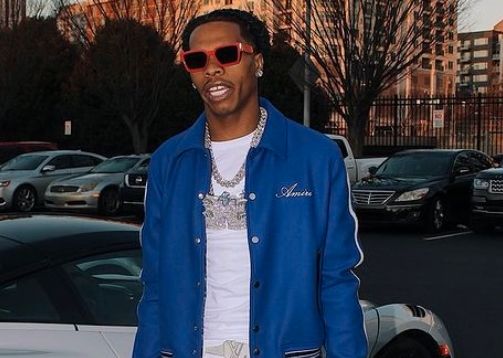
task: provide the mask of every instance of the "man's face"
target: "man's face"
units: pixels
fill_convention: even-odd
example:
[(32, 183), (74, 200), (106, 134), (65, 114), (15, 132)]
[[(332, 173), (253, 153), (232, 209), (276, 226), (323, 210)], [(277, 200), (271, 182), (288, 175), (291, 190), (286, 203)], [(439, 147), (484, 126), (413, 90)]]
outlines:
[[(196, 86), (204, 102), (206, 110), (217, 116), (224, 116), (238, 114), (258, 101), (258, 94), (256, 72), (262, 65), (262, 54), (250, 54), (243, 52), (240, 63), (228, 66), (221, 66), (212, 54), (209, 59), (207, 67), (202, 71), (191, 74), (191, 79)], [(239, 25), (231, 22), (218, 21), (201, 25), (193, 31), (190, 37), (190, 50), (212, 50), (216, 48), (238, 42), (247, 43), (241, 36)]]

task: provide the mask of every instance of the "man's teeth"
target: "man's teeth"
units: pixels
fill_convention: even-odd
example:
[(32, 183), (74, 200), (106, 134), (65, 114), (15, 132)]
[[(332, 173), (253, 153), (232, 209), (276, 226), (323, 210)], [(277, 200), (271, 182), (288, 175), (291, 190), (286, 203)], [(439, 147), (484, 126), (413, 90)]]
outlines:
[(213, 86), (215, 87), (211, 87), (209, 90), (210, 95), (218, 97), (224, 95), (229, 89), (228, 87), (224, 86)]

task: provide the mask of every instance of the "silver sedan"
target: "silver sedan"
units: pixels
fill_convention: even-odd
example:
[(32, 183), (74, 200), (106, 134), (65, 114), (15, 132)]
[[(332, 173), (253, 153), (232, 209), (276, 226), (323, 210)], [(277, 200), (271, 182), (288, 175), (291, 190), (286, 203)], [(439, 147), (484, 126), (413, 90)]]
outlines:
[(122, 205), (120, 196), (119, 187), (123, 180), (125, 172), (129, 170), (143, 165), (151, 159), (148, 154), (139, 155), (119, 156), (108, 159), (85, 174), (66, 178), (54, 182), (46, 188), (45, 197), (45, 207), (55, 209), (63, 209), (99, 211), (101, 213), (107, 215), (112, 215), (119, 212)]
[(55, 150), (53, 151), (47, 151), (33, 152), (20, 155), (12, 159), (0, 167), (0, 209), (7, 209), (11, 208), (17, 211), (27, 212), (32, 210), (38, 204), (42, 204), (46, 187), (53, 181), (71, 175), (87, 172), (96, 165), (102, 162), (106, 158), (100, 155), (93, 153), (89, 153), (76, 150)]

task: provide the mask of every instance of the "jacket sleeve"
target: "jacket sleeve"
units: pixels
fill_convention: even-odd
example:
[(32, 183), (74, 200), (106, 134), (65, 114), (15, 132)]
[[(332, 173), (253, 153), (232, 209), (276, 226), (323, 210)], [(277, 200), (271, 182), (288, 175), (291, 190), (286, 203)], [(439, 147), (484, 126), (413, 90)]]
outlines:
[(138, 306), (137, 312), (138, 316), (138, 328), (135, 339), (133, 354), (133, 358), (159, 358), (161, 349), (160, 342), (159, 282), (159, 244), (161, 233), (160, 216), (162, 200), (161, 179), (159, 166), (154, 157), (152, 157), (149, 167), (148, 180), (145, 197), (145, 216), (143, 225), (140, 234), (140, 242), (142, 247), (143, 261), (143, 267), (141, 275), (141, 280), (143, 284), (143, 294)]
[(326, 336), (325, 346), (327, 358), (367, 358), (367, 340), (362, 309), (358, 299), (359, 280), (352, 270), (363, 261), (363, 254), (359, 246), (357, 236), (357, 219), (352, 209), (351, 202), (349, 181), (344, 163), (339, 154), (334, 163), (328, 204), (329, 210), (327, 229), (327, 235), (324, 248), (321, 272), (321, 300), (324, 319)]

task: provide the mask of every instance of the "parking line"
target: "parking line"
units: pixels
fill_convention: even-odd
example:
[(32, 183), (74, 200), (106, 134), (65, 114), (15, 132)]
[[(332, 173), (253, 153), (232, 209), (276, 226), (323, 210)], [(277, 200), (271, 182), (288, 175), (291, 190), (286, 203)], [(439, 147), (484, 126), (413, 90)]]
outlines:
[(473, 231), (464, 231), (466, 232), (461, 232), (449, 234), (439, 236), (435, 236), (431, 237), (423, 238), (424, 241), (430, 241), (442, 239), (449, 238), (457, 236), (465, 235), (473, 233)]

